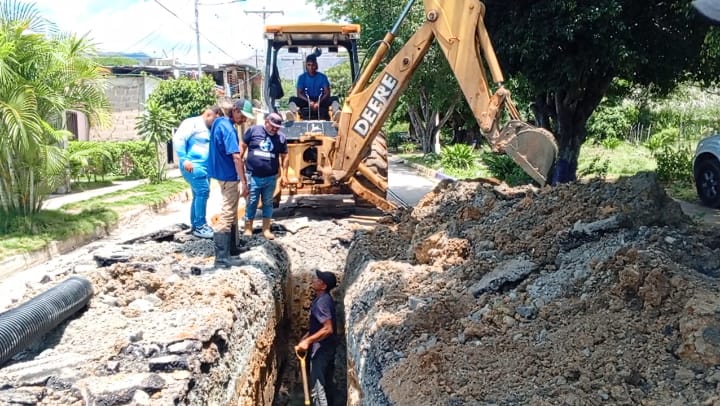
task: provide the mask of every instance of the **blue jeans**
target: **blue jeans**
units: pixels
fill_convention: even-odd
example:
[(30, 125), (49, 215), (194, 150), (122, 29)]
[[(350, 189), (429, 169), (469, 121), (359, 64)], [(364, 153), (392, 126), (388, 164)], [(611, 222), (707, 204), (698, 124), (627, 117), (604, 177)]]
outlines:
[(207, 224), (206, 217), (206, 208), (210, 190), (209, 181), (207, 174), (207, 168), (195, 164), (192, 173), (187, 172), (181, 165), (180, 169), (181, 173), (186, 181), (190, 185), (193, 197), (192, 200), (190, 217), (192, 229), (198, 229)]
[(247, 182), (249, 191), (249, 195), (247, 199), (245, 214), (245, 220), (248, 221), (254, 220), (255, 214), (257, 210), (259, 200), (262, 199), (262, 218), (267, 219), (272, 218), (273, 208), (272, 203), (274, 191), (276, 187), (277, 175), (265, 177), (258, 177), (247, 175)]

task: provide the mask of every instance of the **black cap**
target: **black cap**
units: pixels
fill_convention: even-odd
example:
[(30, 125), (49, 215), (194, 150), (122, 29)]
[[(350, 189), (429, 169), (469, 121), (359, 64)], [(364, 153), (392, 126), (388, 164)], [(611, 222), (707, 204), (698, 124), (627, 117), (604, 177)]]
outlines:
[(283, 121), (281, 116), (277, 113), (274, 112), (269, 114), (266, 118), (270, 125), (277, 128), (281, 128), (283, 125)]
[(332, 289), (337, 286), (337, 279), (335, 275), (333, 273), (316, 270), (316, 274), (318, 278), (324, 282), (326, 286), (326, 291), (330, 291)]

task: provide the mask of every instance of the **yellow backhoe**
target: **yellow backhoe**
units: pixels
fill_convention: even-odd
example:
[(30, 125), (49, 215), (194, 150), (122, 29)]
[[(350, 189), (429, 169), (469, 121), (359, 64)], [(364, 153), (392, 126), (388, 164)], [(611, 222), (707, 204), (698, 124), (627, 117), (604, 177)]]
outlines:
[[(268, 43), (265, 96), (269, 110), (277, 111), (283, 96), (279, 79), (278, 56), (298, 53), (302, 50), (325, 50), (332, 55), (344, 47), (353, 79), (357, 77), (344, 100), (340, 114), (327, 114), (332, 120), (322, 120), (300, 112), (291, 115), (283, 131), (288, 136), (290, 165), (289, 176), (290, 185), (285, 191), (291, 194), (330, 194), (351, 192), (359, 203), (368, 203), (384, 211), (391, 211), (396, 207), (387, 197), (387, 147), (382, 127), (434, 40), (438, 42), (481, 129), (493, 151), (506, 153), (527, 173), (541, 185), (546, 183), (558, 153), (553, 134), (523, 122), (511, 101), (509, 91), (502, 86), (504, 79), (484, 23), (485, 5), (477, 0), (424, 0), (425, 22), (385, 66), (381, 72), (376, 72), (389, 51), (400, 25), (409, 12), (415, 0), (409, 0), (392, 30), (386, 34), (375, 53), (362, 71), (358, 73), (357, 39), (361, 28), (353, 24), (299, 24), (266, 26), (265, 33)], [(487, 71), (497, 85), (496, 91), (491, 93), (487, 78)], [(500, 119), (505, 108), (511, 119), (500, 128)], [(279, 203), (280, 191), (279, 186), (275, 198)]]

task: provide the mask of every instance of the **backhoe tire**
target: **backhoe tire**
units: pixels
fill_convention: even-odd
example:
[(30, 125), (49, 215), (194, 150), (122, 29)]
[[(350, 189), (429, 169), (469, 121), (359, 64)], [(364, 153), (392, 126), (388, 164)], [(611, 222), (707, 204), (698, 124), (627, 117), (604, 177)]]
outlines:
[[(386, 135), (381, 131), (374, 139), (369, 153), (363, 162), (371, 171), (386, 181), (388, 177), (388, 157)], [(382, 198), (386, 198), (386, 191), (382, 191), (362, 175), (357, 172), (356, 178), (361, 184)], [(372, 203), (356, 195), (355, 197), (355, 205), (359, 207), (375, 207)]]

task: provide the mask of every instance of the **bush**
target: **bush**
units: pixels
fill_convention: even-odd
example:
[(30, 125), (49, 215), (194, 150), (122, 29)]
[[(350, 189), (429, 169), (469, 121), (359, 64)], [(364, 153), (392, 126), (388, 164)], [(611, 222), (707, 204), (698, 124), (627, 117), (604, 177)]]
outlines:
[(501, 154), (496, 154), (489, 152), (484, 152), (481, 156), (481, 160), (487, 167), (492, 176), (507, 183), (508, 185), (513, 186), (528, 184), (533, 183), (533, 179), (522, 170), (509, 156)]
[(407, 132), (392, 131), (387, 134), (387, 145), (389, 149), (394, 150), (398, 150), (403, 143), (404, 143), (407, 138)]
[[(626, 104), (616, 105), (607, 105), (601, 104), (590, 117), (587, 124), (588, 137), (601, 141), (608, 139), (620, 140), (624, 140), (628, 129), (638, 121), (639, 115), (639, 111), (636, 106)], [(614, 144), (614, 148), (618, 144)]]
[(468, 169), (474, 166), (476, 157), (474, 152), (471, 146), (464, 144), (455, 144), (442, 148), (440, 159), (442, 167), (446, 169)]
[(423, 154), (422, 160), (423, 164), (428, 165), (426, 166), (434, 167), (437, 163), (441, 161), (441, 159), (440, 155), (431, 152), (424, 155)]
[(673, 149), (665, 146), (661, 151), (654, 154), (657, 162), (657, 175), (659, 180), (664, 182), (675, 181), (692, 181), (693, 178), (692, 165), (694, 154), (690, 148), (683, 148)]
[(70, 142), (67, 149), (68, 160), (70, 165), (70, 172), (72, 179), (78, 182), (82, 176), (88, 181), (97, 181), (97, 178), (104, 180), (106, 176), (116, 173), (118, 169), (117, 150), (112, 146), (104, 145), (109, 143), (87, 142)]
[(675, 127), (670, 127), (662, 130), (658, 132), (653, 134), (644, 144), (652, 153), (659, 151), (669, 147), (675, 143), (679, 136), (679, 129)]
[(606, 178), (608, 173), (610, 161), (606, 160), (600, 162), (600, 157), (594, 157), (588, 165), (587, 167), (578, 170), (577, 177), (582, 178), (589, 176), (593, 176), (597, 178), (604, 179)]
[(146, 142), (142, 141), (108, 142), (93, 142), (71, 141), (68, 148), (72, 176), (76, 180), (83, 176), (89, 179), (89, 176), (123, 176), (138, 179), (149, 178), (156, 175), (155, 155), (153, 153), (153, 147)]
[(407, 154), (412, 153), (418, 150), (418, 146), (416, 143), (410, 142), (406, 142), (400, 145), (400, 151)]

